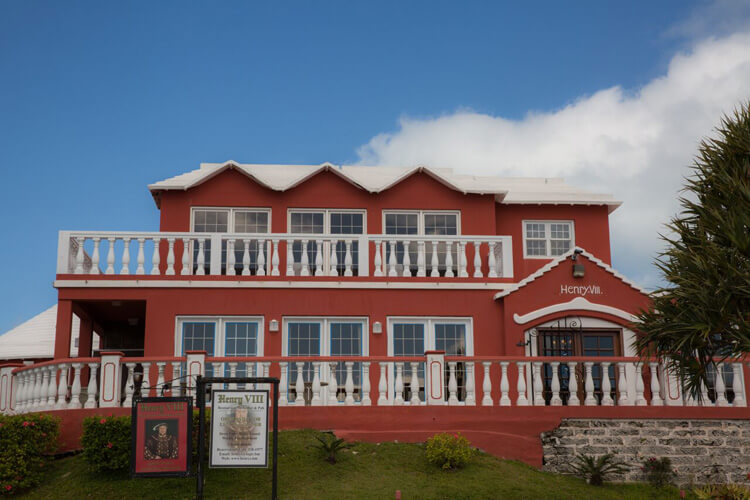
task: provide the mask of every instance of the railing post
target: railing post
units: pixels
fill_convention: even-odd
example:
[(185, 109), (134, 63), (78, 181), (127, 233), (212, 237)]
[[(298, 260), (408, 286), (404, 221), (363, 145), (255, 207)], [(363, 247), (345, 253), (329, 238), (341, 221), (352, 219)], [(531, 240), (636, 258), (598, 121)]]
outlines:
[(472, 360), (465, 363), (465, 388), (466, 394), (464, 403), (468, 406), (476, 406), (475, 375), (475, 364)]
[(491, 362), (482, 362), (484, 372), (482, 388), (483, 394), (482, 402), (482, 406), (493, 406), (493, 401), (491, 395), (492, 385), (490, 376), (490, 372)]
[(430, 388), (426, 397), (428, 405), (445, 405), (446, 403), (443, 391), (444, 391), (443, 383), (445, 366), (444, 351), (429, 351), (425, 353), (427, 358), (427, 365), (426, 376), (429, 380), (425, 384)]
[(618, 361), (617, 366), (619, 375), (617, 384), (619, 395), (617, 403), (618, 406), (628, 406), (633, 405), (628, 396), (628, 387), (626, 373), (626, 364)]
[(279, 362), (280, 369), (279, 398), (278, 406), (288, 406), (288, 377), (287, 372), (288, 362)]
[(527, 373), (525, 373), (527, 362), (516, 362), (517, 370), (518, 374), (517, 387), (517, 392), (518, 392), (516, 404), (518, 406), (528, 406), (529, 404), (526, 393), (527, 389), (525, 378)]
[(128, 372), (127, 377), (125, 389), (126, 396), (123, 404), (126, 408), (132, 406), (132, 399), (134, 391), (134, 379), (133, 375), (136, 364), (131, 362), (127, 362), (129, 363), (125, 363), (127, 371)]
[(481, 258), (481, 241), (473, 241), (474, 251), (474, 270), (473, 277), (478, 278), (482, 278), (483, 276)]
[(370, 406), (372, 403), (370, 395), (371, 390), (370, 377), (370, 362), (362, 362), (361, 366), (362, 366), (361, 393), (362, 393), (360, 402), (364, 406)]
[(513, 262), (512, 239), (509, 235), (508, 237), (503, 238), (501, 243), (502, 247), (502, 253), (501, 251), (502, 259), (501, 263), (502, 273), (502, 277), (507, 278), (513, 277)]
[(567, 364), (569, 372), (568, 390), (569, 390), (568, 406), (580, 406), (580, 400), (578, 396), (578, 385), (576, 369), (577, 365), (577, 362), (568, 362)]
[(545, 401), (543, 395), (543, 383), (541, 375), (541, 369), (543, 362), (532, 362), (533, 376), (533, 404), (536, 406), (545, 406)]
[(293, 401), (289, 401), (301, 406), (305, 406), (304, 395), (304, 362), (295, 362), (297, 372), (295, 386), (295, 397)]
[(594, 394), (594, 386), (592, 374), (593, 362), (584, 362), (585, 372), (585, 381), (584, 385), (585, 391), (585, 395), (584, 406), (596, 406), (597, 402), (596, 398)]
[(744, 389), (742, 368), (743, 368), (741, 363), (732, 363), (733, 377), (733, 382), (732, 386), (734, 394), (733, 406), (738, 407), (743, 407), (747, 406), (747, 400), (745, 396)]
[(449, 396), (448, 405), (458, 405), (457, 391), (456, 368), (456, 361), (451, 361), (448, 363), (449, 367), (449, 382), (448, 384)]
[[(120, 352), (103, 352), (101, 355), (101, 362), (99, 378), (99, 394), (99, 408), (112, 407), (118, 407), (120, 404), (121, 371), (120, 364), (120, 359), (124, 354)], [(147, 382), (144, 377), (144, 382)]]
[[(729, 406), (726, 396), (726, 385), (724, 379), (723, 366), (723, 362), (716, 365), (716, 374), (714, 386), (715, 391), (716, 395), (716, 405), (720, 407), (725, 407)], [(653, 382), (653, 376), (652, 379)]]
[(550, 403), (551, 406), (562, 406), (562, 400), (560, 396), (560, 392), (559, 369), (560, 363), (553, 360), (550, 364), (552, 372), (551, 389), (551, 394), (552, 392)]
[[(374, 254), (374, 276), (379, 277), (383, 275), (382, 268), (381, 245), (379, 240), (374, 240), (375, 253)], [(360, 266), (361, 264), (361, 258), (360, 260)]]
[(14, 364), (2, 366), (0, 369), (0, 413), (5, 414), (12, 414), (14, 405), (14, 399), (15, 395), (14, 388), (14, 382), (18, 377), (13, 375), (13, 370), (23, 365), (20, 364)]
[(279, 250), (278, 252), (279, 240), (277, 239), (272, 239), (272, 247), (271, 270), (271, 276), (280, 276), (279, 265), (280, 262), (279, 257)]
[(419, 397), (419, 390), (418, 367), (419, 363), (415, 362), (410, 362), (411, 372), (410, 389), (411, 393), (410, 404), (413, 405), (418, 405), (422, 402)]
[(369, 276), (369, 245), (367, 235), (362, 235), (357, 238), (358, 244), (358, 276), (362, 277)]
[[(82, 387), (81, 380), (82, 363), (72, 363), (73, 373), (73, 382), (71, 388), (71, 398), (69, 407), (74, 408), (80, 408), (83, 406), (81, 402), (81, 391)], [(63, 370), (60, 375), (67, 380), (67, 370)], [(118, 366), (118, 372), (119, 370), (119, 364)]]
[(328, 405), (338, 405), (338, 398), (337, 394), (338, 390), (338, 383), (336, 375), (337, 362), (328, 362), (329, 372), (328, 399)]
[(387, 366), (388, 366), (386, 362), (379, 362), (379, 369), (378, 396), (377, 405), (380, 406), (388, 405), (387, 390)]
[(606, 362), (600, 362), (600, 368), (602, 372), (602, 380), (601, 384), (602, 390), (602, 400), (601, 402), (602, 406), (614, 406), (614, 401), (611, 396), (611, 383), (609, 373), (609, 368), (612, 363)]
[[(320, 370), (321, 362), (313, 362), (312, 396), (311, 402), (311, 406), (318, 406), (322, 405), (322, 402), (320, 392), (321, 392), (320, 373), (319, 375)], [(316, 264), (316, 274), (319, 270), (322, 274), (322, 264), (319, 268)]]
[(488, 256), (488, 269), (489, 267), (488, 276), (490, 278), (497, 278), (497, 266), (495, 254), (495, 249), (496, 241), (489, 241), (488, 244), (489, 251)]
[(346, 361), (345, 363), (346, 374), (345, 387), (345, 404), (349, 406), (354, 404), (355, 401), (353, 393), (354, 389), (353, 374), (353, 368), (354, 362), (350, 361)]
[(221, 234), (215, 233), (210, 236), (211, 247), (210, 258), (210, 265), (209, 269), (210, 275), (221, 275), (222, 253), (222, 239)]
[(510, 362), (502, 361), (500, 363), (501, 370), (500, 395), (499, 406), (511, 406), (511, 401), (509, 395), (509, 382), (507, 370)]
[(58, 231), (58, 248), (56, 274), (69, 274), (71, 271), (70, 265), (71, 257), (70, 253), (71, 247), (71, 239), (69, 231)]
[(660, 387), (658, 375), (658, 370), (659, 364), (656, 362), (650, 362), (649, 365), (651, 374), (650, 378), (651, 400), (651, 406), (663, 406), (663, 400), (660, 395)]
[(647, 406), (647, 402), (644, 395), (644, 390), (643, 371), (642, 369), (643, 365), (640, 361), (635, 364), (635, 382), (636, 400), (635, 402), (636, 406)]
[(396, 362), (395, 365), (396, 374), (395, 377), (395, 388), (394, 405), (404, 405), (403, 391), (404, 387), (403, 380), (403, 362)]
[(453, 260), (452, 251), (453, 241), (446, 241), (446, 248), (445, 271), (445, 277), (454, 277), (455, 275), (453, 268)]

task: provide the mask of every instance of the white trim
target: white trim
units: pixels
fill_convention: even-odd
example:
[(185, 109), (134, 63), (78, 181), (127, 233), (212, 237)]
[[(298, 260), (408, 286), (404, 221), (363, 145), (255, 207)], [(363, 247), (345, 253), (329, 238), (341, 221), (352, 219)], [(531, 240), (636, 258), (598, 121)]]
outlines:
[(527, 285), (543, 275), (573, 255), (576, 250), (579, 250), (581, 255), (585, 257), (590, 261), (614, 276), (627, 285), (639, 292), (645, 295), (649, 295), (649, 292), (633, 283), (615, 270), (610, 266), (594, 256), (580, 247), (574, 247), (569, 251), (551, 261), (524, 279), (501, 292), (497, 293), (494, 297), (495, 300), (502, 298), (510, 294)]
[(583, 310), (597, 312), (619, 317), (628, 321), (636, 321), (638, 317), (618, 308), (601, 304), (593, 303), (582, 297), (576, 297), (569, 301), (548, 306), (535, 310), (523, 315), (514, 313), (513, 318), (516, 323), (522, 325), (544, 316), (558, 312), (573, 310)]
[[(391, 214), (414, 214), (418, 215), (418, 232), (414, 236), (433, 236), (431, 235), (425, 235), (425, 226), (424, 219), (425, 215), (456, 215), (456, 228), (457, 232), (455, 236), (461, 236), (461, 221), (462, 215), (461, 210), (420, 210), (398, 209), (383, 209), (381, 213), (381, 234), (386, 236), (386, 215)], [(400, 236), (407, 237), (411, 235), (399, 235), (393, 234), (390, 236)], [(446, 235), (442, 237), (449, 237), (455, 235)]]
[[(522, 235), (523, 255), (524, 259), (542, 259), (546, 260), (558, 257), (551, 255), (551, 235), (550, 224), (569, 224), (570, 230), (570, 248), (575, 248), (575, 225), (574, 220), (544, 220), (524, 219), (522, 222)], [(546, 255), (528, 255), (527, 246), (526, 223), (537, 224), (545, 224), (545, 245)], [(540, 238), (532, 238), (536, 240)]]
[(233, 288), (237, 289), (248, 288), (269, 288), (280, 289), (289, 288), (312, 289), (434, 289), (457, 290), (507, 290), (513, 288), (514, 284), (502, 283), (476, 283), (410, 282), (406, 281), (400, 282), (376, 281), (371, 282), (339, 281), (320, 281), (316, 279), (307, 281), (274, 281), (202, 280), (198, 281), (188, 280), (57, 280), (53, 282), (53, 287), (58, 288)]
[(186, 322), (194, 322), (215, 323), (214, 351), (213, 357), (225, 357), (225, 329), (226, 323), (243, 322), (254, 322), (258, 324), (256, 347), (256, 356), (260, 357), (264, 355), (264, 349), (265, 325), (263, 316), (253, 316), (209, 315), (205, 316), (197, 315), (188, 315), (184, 316), (176, 316), (175, 321), (175, 356), (182, 356), (183, 343), (182, 330), (182, 325)]

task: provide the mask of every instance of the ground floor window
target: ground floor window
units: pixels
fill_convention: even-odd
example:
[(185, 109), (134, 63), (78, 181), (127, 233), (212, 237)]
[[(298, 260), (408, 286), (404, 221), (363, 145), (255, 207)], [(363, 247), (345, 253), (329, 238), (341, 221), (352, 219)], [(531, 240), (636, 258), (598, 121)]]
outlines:
[[(291, 318), (284, 318), (282, 355), (292, 357), (340, 356), (345, 357), (359, 357), (368, 355), (367, 336), (367, 320), (363, 318), (340, 317), (334, 318)], [(345, 386), (347, 375), (346, 365), (342, 362), (338, 362), (335, 369), (337, 401), (343, 402), (346, 395)], [(314, 365), (310, 362), (304, 362), (302, 375), (305, 386), (304, 403), (309, 404), (312, 394), (312, 381), (314, 377)], [(289, 385), (288, 397), (291, 401), (297, 397), (295, 384), (298, 374), (297, 363), (289, 362), (287, 369)], [(361, 401), (361, 363), (357, 362), (353, 366), (352, 374), (355, 401)], [(331, 383), (329, 366), (321, 365), (318, 375), (322, 385), (326, 388), (324, 394), (329, 400), (332, 391), (327, 385)]]
[[(435, 350), (444, 351), (446, 356), (473, 356), (473, 343), (472, 324), (470, 318), (424, 318), (402, 317), (400, 318), (389, 318), (389, 356), (404, 357), (423, 356), (426, 351)], [(455, 372), (458, 388), (458, 401), (465, 401), (465, 391), (466, 369), (464, 363), (458, 363)], [(405, 363), (403, 369), (404, 393), (403, 397), (407, 401), (411, 399), (411, 389), (410, 384), (412, 372), (410, 363)], [(419, 397), (421, 401), (425, 402), (425, 363), (419, 363), (417, 373), (419, 381)], [(445, 364), (444, 387), (445, 400), (449, 398), (448, 387), (450, 373), (448, 363)]]

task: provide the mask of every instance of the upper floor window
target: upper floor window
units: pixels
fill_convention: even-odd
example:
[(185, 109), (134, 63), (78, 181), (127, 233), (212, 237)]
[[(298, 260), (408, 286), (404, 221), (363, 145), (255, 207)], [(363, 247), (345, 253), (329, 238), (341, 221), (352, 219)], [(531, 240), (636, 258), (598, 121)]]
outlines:
[(574, 246), (574, 230), (572, 221), (524, 221), (524, 256), (528, 258), (549, 258), (559, 256), (569, 251)]
[[(288, 225), (290, 233), (297, 234), (356, 235), (365, 234), (365, 210), (294, 209), (289, 211), (289, 218)], [(341, 276), (345, 270), (346, 245), (345, 241), (337, 241), (336, 246), (336, 266)], [(293, 245), (294, 265), (295, 274), (299, 273), (301, 267), (302, 245), (301, 241), (295, 241)], [(352, 273), (358, 275), (359, 248), (357, 241), (351, 241)], [(317, 242), (311, 239), (307, 244), (308, 262), (312, 263), (316, 262), (317, 252)], [(321, 247), (324, 269), (328, 269), (331, 254), (330, 243), (326, 243)]]
[[(460, 213), (455, 211), (442, 211), (438, 212), (422, 211), (384, 211), (384, 233), (402, 236), (408, 235), (427, 236), (448, 236), (460, 234)], [(447, 245), (444, 241), (437, 244), (438, 264), (438, 270), (441, 276), (445, 276), (446, 268), (446, 259)], [(410, 266), (412, 274), (416, 274), (417, 266), (418, 249), (416, 242), (410, 242), (409, 252)], [(404, 243), (398, 242), (395, 247), (396, 252), (397, 272), (402, 274), (404, 255)], [(458, 252), (457, 245), (453, 245), (451, 250), (453, 266), (457, 266)], [(428, 256), (432, 254), (432, 242), (427, 241), (425, 245), (425, 251)], [(387, 263), (390, 258), (391, 247), (387, 245), (385, 258)]]

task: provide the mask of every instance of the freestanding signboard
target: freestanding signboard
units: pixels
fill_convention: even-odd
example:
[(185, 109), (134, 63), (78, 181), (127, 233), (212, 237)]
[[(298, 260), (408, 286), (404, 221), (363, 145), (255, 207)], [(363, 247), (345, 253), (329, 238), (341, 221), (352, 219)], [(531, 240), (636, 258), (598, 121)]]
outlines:
[(209, 460), (209, 467), (268, 467), (268, 430), (269, 390), (224, 390), (214, 389), (212, 393), (211, 426), (211, 434)]
[(131, 477), (166, 477), (170, 476), (183, 477), (190, 475), (192, 420), (192, 402), (190, 398), (165, 397), (163, 398), (141, 398), (134, 400), (132, 411), (131, 473)]

